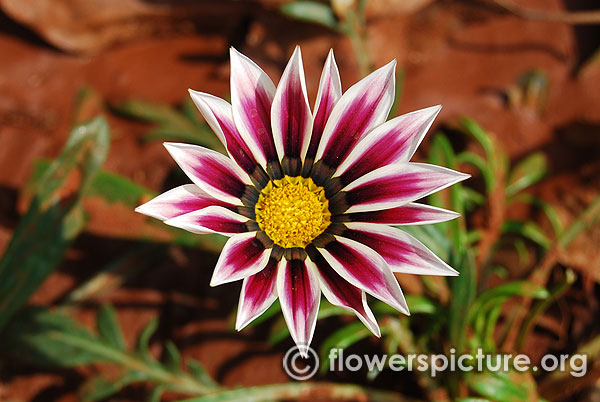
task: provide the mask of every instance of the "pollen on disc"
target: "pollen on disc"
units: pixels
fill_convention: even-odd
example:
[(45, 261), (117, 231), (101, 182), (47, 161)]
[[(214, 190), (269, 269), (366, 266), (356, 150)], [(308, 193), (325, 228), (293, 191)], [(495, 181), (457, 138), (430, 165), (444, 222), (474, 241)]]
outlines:
[(284, 179), (273, 181), (262, 191), (255, 209), (258, 224), (263, 231), (277, 244), (285, 248), (304, 247), (309, 244), (326, 229), (330, 222), (330, 215), (327, 201), (324, 196), (323, 188), (315, 185), (311, 179), (286, 176)]

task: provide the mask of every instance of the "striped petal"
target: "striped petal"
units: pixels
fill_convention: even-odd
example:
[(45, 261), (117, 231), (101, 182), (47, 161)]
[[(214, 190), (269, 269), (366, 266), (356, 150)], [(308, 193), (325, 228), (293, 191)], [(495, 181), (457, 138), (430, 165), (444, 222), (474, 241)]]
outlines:
[(361, 242), (376, 251), (387, 263), (391, 269), (395, 272), (425, 275), (455, 276), (459, 273), (438, 257), (414, 237), (399, 229), (385, 225), (366, 223), (353, 223), (346, 223), (347, 230), (341, 236)]
[(165, 143), (164, 145), (173, 158), (191, 180), (203, 190), (215, 198), (227, 203), (238, 205), (242, 205), (241, 199), (246, 190), (246, 185), (251, 183), (249, 177), (242, 171), (227, 157), (219, 153), (200, 146), (194, 145), (174, 143)]
[(249, 219), (228, 209), (218, 206), (210, 206), (203, 209), (188, 213), (165, 221), (165, 224), (183, 229), (193, 233), (201, 234), (210, 233), (216, 233), (229, 236), (239, 233), (248, 232), (248, 227)]
[(344, 279), (335, 271), (317, 250), (310, 258), (315, 261), (307, 260), (308, 265), (313, 267), (319, 279), (320, 288), (324, 295), (331, 304), (341, 307), (352, 312), (378, 337), (381, 335), (380, 330), (375, 318), (366, 301), (366, 293), (358, 288), (352, 285)]
[(277, 155), (272, 135), (270, 114), (272, 103), (276, 89), (271, 80), (263, 70), (251, 60), (231, 47), (230, 53), (231, 63), (231, 95), (234, 120), (240, 134), (258, 162), (266, 169), (269, 161), (277, 161)]
[(336, 240), (329, 243), (323, 248), (317, 248), (334, 270), (343, 278), (351, 284), (363, 290), (393, 307), (404, 314), (409, 314), (408, 306), (398, 283), (391, 270), (385, 261), (377, 252), (361, 243), (354, 240), (336, 236)]
[(362, 138), (352, 150), (333, 175), (335, 177), (341, 177), (343, 184), (347, 184), (372, 171), (383, 166), (400, 162), (408, 162), (412, 156), (441, 109), (441, 106), (434, 106), (397, 117), (377, 127)]
[(327, 122), (316, 155), (316, 160), (321, 160), (328, 167), (335, 170), (361, 137), (374, 128), (385, 121), (393, 103), (394, 95), (395, 77), (394, 73), (396, 62), (392, 61), (369, 75), (347, 90), (335, 105)]
[(332, 217), (332, 222), (367, 222), (391, 225), (422, 225), (443, 222), (454, 219), (460, 216), (458, 213), (444, 209), (417, 203), (410, 203), (403, 206), (387, 209), (363, 212), (359, 212), (343, 214)]
[(238, 331), (242, 329), (268, 309), (277, 298), (276, 283), (278, 262), (274, 259), (270, 258), (265, 268), (257, 273), (244, 279), (240, 296), (235, 327)]
[(281, 162), (284, 174), (295, 176), (300, 175), (301, 165), (309, 143), (312, 127), (312, 118), (308, 101), (304, 72), (300, 48), (297, 46), (285, 69), (275, 94), (271, 110), (271, 121), (275, 146)]
[[(369, 211), (398, 207), (426, 196), (465, 179), (471, 176), (438, 166), (419, 163), (401, 163), (385, 166), (369, 173), (347, 186), (330, 201), (334, 213), (344, 212), (336, 209), (349, 207), (345, 212), (347, 213)], [(344, 198), (345, 204), (337, 201), (335, 197)]]
[(333, 49), (331, 49), (326, 60), (321, 76), (315, 104), (313, 114), (313, 123), (312, 132), (308, 149), (307, 149), (304, 175), (307, 176), (314, 160), (325, 126), (334, 106), (340, 98), (342, 94), (342, 90), (340, 77), (338, 69), (334, 56)]
[(214, 198), (194, 184), (187, 184), (172, 189), (139, 206), (135, 210), (136, 212), (162, 220), (166, 220), (214, 205), (228, 207), (232, 207), (231, 204), (225, 203)]
[(268, 178), (257, 162), (248, 145), (238, 131), (233, 119), (232, 107), (227, 101), (212, 95), (196, 91), (190, 89), (189, 92), (193, 101), (209, 125), (225, 146), (232, 159), (249, 175), (258, 179), (259, 183), (266, 184), (263, 180), (268, 180)]
[(318, 311), (320, 302), (320, 292), (318, 279), (312, 269), (307, 266), (305, 261), (296, 259), (288, 260), (284, 258), (279, 263), (277, 278), (277, 290), (280, 301), (282, 312), (293, 339), (296, 343), (301, 354), (305, 357), (307, 357), (308, 348), (311, 342), (316, 324)]
[(234, 235), (228, 240), (223, 249), (217, 262), (210, 284), (212, 286), (217, 286), (221, 284), (235, 281), (255, 274), (263, 269), (267, 264), (271, 250), (266, 248), (263, 244), (257, 237), (257, 232), (248, 232)]

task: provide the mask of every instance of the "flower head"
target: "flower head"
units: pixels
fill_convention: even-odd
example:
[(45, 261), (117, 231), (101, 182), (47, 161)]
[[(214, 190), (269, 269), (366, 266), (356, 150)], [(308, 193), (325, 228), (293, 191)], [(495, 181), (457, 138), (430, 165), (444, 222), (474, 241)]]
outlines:
[(409, 161), (440, 109), (436, 106), (403, 115), (386, 122), (394, 97), (395, 61), (383, 66), (342, 93), (339, 73), (331, 51), (325, 63), (313, 112), (309, 106), (300, 49), (296, 48), (277, 87), (257, 64), (231, 48), (231, 103), (208, 94), (189, 90), (194, 102), (228, 151), (229, 157), (199, 146), (166, 142), (165, 147), (193, 183), (173, 189), (137, 208), (138, 212), (163, 220), (168, 224), (196, 233), (219, 233), (230, 237), (219, 258), (211, 282), (212, 286), (243, 279), (236, 326), (239, 331), (262, 313), (279, 297), (284, 317), (295, 342), (305, 350), (312, 339), (322, 292), (331, 303), (354, 312), (375, 335), (380, 336), (379, 328), (366, 300), (366, 292), (408, 315), (408, 306), (393, 272), (436, 275), (457, 275), (455, 271), (414, 238), (395, 226), (441, 222), (458, 217), (457, 213), (413, 202), (462, 180), (469, 176), (442, 167)]

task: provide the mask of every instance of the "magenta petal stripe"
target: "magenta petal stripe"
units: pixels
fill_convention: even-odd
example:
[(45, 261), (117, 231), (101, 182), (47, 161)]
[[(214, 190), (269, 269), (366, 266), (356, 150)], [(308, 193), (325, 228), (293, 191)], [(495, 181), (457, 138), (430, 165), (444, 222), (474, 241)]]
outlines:
[(203, 209), (188, 213), (165, 221), (165, 224), (183, 229), (193, 233), (201, 234), (212, 233), (217, 233), (230, 236), (239, 233), (247, 232), (248, 228), (246, 224), (249, 219), (230, 210), (219, 206), (210, 206)]
[(410, 314), (403, 294), (397, 281), (387, 263), (377, 252), (361, 243), (347, 238), (336, 236), (336, 241), (332, 241), (323, 248), (317, 248), (334, 270), (343, 278), (353, 285), (363, 290), (390, 305), (406, 315)]
[(175, 143), (163, 143), (166, 149), (181, 168), (192, 181), (203, 190), (219, 200), (236, 205), (242, 205), (241, 198), (246, 189), (246, 185), (251, 184), (249, 177), (229, 158), (219, 153), (200, 146)]
[(320, 302), (320, 290), (318, 280), (313, 270), (308, 267), (304, 261), (293, 259), (289, 261), (284, 258), (279, 262), (277, 282), (277, 290), (283, 315), (289, 329), (292, 337), (298, 346), (300, 353), (306, 358), (309, 346), (310, 345), (316, 324), (318, 311)]
[(276, 89), (271, 80), (263, 70), (251, 60), (231, 47), (230, 51), (231, 63), (231, 95), (234, 120), (240, 134), (252, 152), (256, 160), (266, 169), (268, 161), (277, 161), (277, 155), (272, 135), (270, 114), (273, 99)]
[(263, 269), (267, 264), (271, 250), (266, 248), (256, 236), (258, 232), (247, 232), (234, 235), (228, 240), (223, 249), (217, 262), (210, 284), (212, 286), (217, 286), (221, 284), (231, 282), (242, 279), (255, 274)]
[(235, 327), (238, 331), (242, 329), (268, 309), (277, 298), (276, 284), (278, 260), (270, 258), (265, 268), (255, 274), (244, 279), (240, 296)]
[(204, 117), (207, 122), (225, 146), (229, 154), (248, 175), (253, 175), (258, 164), (247, 144), (238, 131), (233, 120), (232, 107), (227, 101), (209, 94), (196, 91), (190, 89), (189, 92), (192, 99), (197, 107)]
[[(381, 209), (398, 207), (426, 196), (465, 179), (471, 176), (438, 166), (420, 163), (400, 163), (382, 167), (365, 175), (342, 189), (346, 203), (349, 207), (345, 212), (347, 213), (369, 211)], [(334, 211), (338, 213), (344, 211)]]
[(320, 253), (316, 252), (311, 258), (314, 258), (314, 262), (307, 258), (307, 264), (313, 267), (319, 279), (320, 287), (324, 295), (331, 304), (341, 307), (352, 312), (378, 337), (381, 335), (380, 329), (372, 312), (367, 304), (365, 292), (347, 282), (330, 266)]
[[(314, 160), (325, 126), (333, 108), (342, 95), (342, 90), (340, 77), (337, 65), (334, 56), (333, 49), (331, 49), (326, 60), (321, 76), (313, 113), (313, 127), (309, 146), (306, 154), (306, 158), (309, 162)], [(310, 166), (305, 167), (310, 169)]]
[(346, 223), (347, 230), (341, 236), (361, 242), (374, 250), (383, 257), (393, 271), (395, 272), (425, 275), (455, 276), (459, 273), (438, 257), (414, 237), (399, 229), (384, 225), (369, 223), (354, 223)]
[(308, 146), (312, 129), (312, 117), (309, 106), (300, 48), (297, 46), (284, 71), (274, 97), (271, 112), (271, 121), (275, 146), (285, 174), (296, 176), (300, 173), (301, 165), (300, 161), (304, 159), (304, 155)]
[(460, 216), (458, 213), (444, 209), (417, 203), (410, 203), (403, 206), (381, 210), (343, 214), (332, 217), (332, 221), (337, 222), (367, 222), (391, 225), (422, 225), (443, 222), (454, 219)]
[(166, 220), (198, 210), (212, 205), (216, 205), (233, 208), (232, 205), (218, 200), (214, 198), (194, 184), (187, 184), (172, 189), (158, 196), (135, 209), (136, 212), (162, 220)]
[(335, 105), (327, 122), (316, 155), (316, 160), (321, 160), (330, 168), (335, 169), (354, 146), (360, 138), (372, 129), (385, 121), (393, 103), (394, 96), (395, 68), (396, 62), (392, 61), (369, 75), (347, 90)]
[(362, 138), (338, 168), (333, 177), (341, 176), (342, 183), (347, 184), (368, 173), (383, 166), (400, 162), (408, 162), (412, 156), (441, 109), (441, 106), (434, 106), (397, 117), (377, 127)]

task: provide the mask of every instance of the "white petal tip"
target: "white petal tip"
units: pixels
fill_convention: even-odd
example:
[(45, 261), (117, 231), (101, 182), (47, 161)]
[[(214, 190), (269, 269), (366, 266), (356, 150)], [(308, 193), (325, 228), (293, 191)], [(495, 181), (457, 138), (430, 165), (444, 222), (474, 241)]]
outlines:
[(307, 359), (308, 357), (308, 346), (302, 345), (297, 345), (300, 355), (303, 359)]

